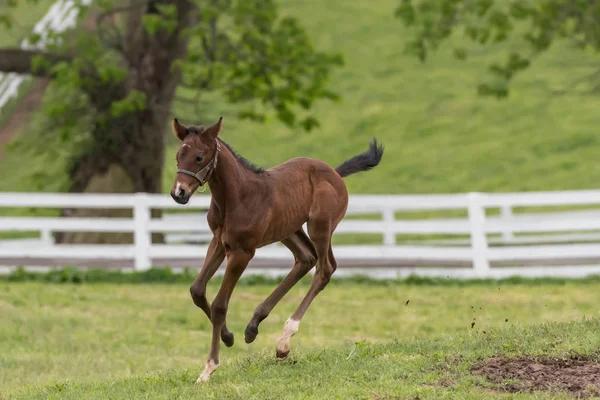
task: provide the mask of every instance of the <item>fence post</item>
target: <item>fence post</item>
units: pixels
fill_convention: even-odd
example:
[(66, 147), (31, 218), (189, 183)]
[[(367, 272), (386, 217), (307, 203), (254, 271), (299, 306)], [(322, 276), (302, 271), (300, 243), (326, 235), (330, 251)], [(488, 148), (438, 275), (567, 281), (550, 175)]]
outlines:
[(137, 271), (150, 269), (151, 265), (150, 251), (151, 241), (151, 235), (149, 231), (149, 224), (151, 217), (151, 215), (147, 193), (136, 193), (135, 197), (134, 214), (134, 230), (135, 262), (134, 269)]
[(40, 239), (43, 244), (47, 246), (55, 245), (54, 244), (54, 239), (52, 235), (52, 231), (51, 231), (47, 229), (42, 229), (40, 232)]
[(384, 245), (390, 245), (392, 246), (396, 244), (396, 235), (392, 227), (392, 223), (395, 222), (395, 210), (387, 208), (382, 211), (382, 215), (384, 223), (384, 236), (383, 234)]
[[(503, 220), (509, 220), (513, 218), (512, 207), (509, 205), (503, 205), (500, 210), (501, 212), (501, 216)], [(502, 233), (502, 239), (506, 242), (511, 241), (514, 239), (514, 235), (512, 231), (508, 226)]]
[(485, 276), (489, 271), (489, 262), (487, 257), (488, 247), (487, 238), (485, 228), (485, 209), (482, 203), (482, 197), (480, 193), (468, 193), (468, 211), (469, 217), (472, 255), (473, 265), (475, 275), (480, 276)]

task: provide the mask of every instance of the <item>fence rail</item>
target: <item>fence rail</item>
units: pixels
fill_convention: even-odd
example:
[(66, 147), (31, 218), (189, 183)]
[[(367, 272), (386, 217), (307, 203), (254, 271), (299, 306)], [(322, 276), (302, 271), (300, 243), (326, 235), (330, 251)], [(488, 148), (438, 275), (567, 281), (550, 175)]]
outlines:
[[(351, 195), (347, 217), (339, 224), (333, 240), (354, 235), (355, 243), (366, 234), (379, 235), (381, 242), (376, 244), (334, 244), (334, 252), (340, 266), (337, 274), (358, 273), (379, 276), (404, 276), (409, 274), (456, 277), (549, 276), (583, 276), (600, 273), (600, 191), (570, 191), (490, 194), (478, 193), (443, 195)], [(189, 267), (198, 268), (202, 264), (211, 235), (206, 219), (210, 196), (195, 195), (187, 206), (178, 205), (169, 196), (140, 193), (131, 195), (121, 194), (86, 194), (0, 193), (0, 208), (57, 208), (132, 209), (132, 218), (80, 217), (0, 217), (0, 232), (39, 232), (39, 239), (0, 240), (0, 265), (10, 268), (20, 265), (31, 267), (71, 265), (142, 270), (155, 266)], [(293, 262), (293, 255), (280, 243), (258, 249), (248, 271), (286, 274)], [(52, 235), (57, 232), (120, 232), (133, 233), (133, 243), (121, 245), (89, 244), (56, 244)], [(446, 218), (405, 217), (412, 212), (432, 212), (458, 210)], [(515, 212), (516, 207), (552, 207), (561, 209), (538, 211)], [(152, 243), (151, 234), (165, 233), (166, 243)], [(164, 211), (160, 218), (151, 218), (151, 209), (160, 209)], [(585, 210), (564, 210), (575, 206), (588, 206)], [(186, 214), (170, 213), (173, 209), (188, 210)], [(436, 239), (431, 235), (443, 235)]]

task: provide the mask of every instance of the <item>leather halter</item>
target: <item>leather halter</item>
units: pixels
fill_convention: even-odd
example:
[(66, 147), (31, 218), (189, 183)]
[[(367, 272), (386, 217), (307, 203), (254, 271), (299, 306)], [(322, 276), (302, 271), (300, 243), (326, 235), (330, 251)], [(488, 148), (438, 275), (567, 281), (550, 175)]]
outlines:
[(218, 140), (216, 140), (216, 151), (213, 159), (203, 168), (199, 171), (195, 173), (191, 171), (184, 169), (178, 169), (176, 173), (180, 173), (191, 176), (195, 178), (199, 181), (201, 186), (202, 186), (207, 182), (210, 175), (214, 170), (216, 168), (217, 164), (218, 155), (221, 149), (220, 144)]

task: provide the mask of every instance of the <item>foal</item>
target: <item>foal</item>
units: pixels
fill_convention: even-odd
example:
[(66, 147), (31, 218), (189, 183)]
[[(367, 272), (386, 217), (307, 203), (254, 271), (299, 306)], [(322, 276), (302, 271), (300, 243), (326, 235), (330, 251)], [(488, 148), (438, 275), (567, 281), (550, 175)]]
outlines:
[[(206, 382), (219, 365), (220, 338), (227, 347), (233, 346), (234, 337), (226, 325), (226, 316), (230, 299), (235, 286), (257, 248), (280, 241), (294, 254), (295, 262), (289, 274), (265, 300), (257, 306), (245, 330), (245, 343), (253, 343), (258, 333), (258, 326), (291, 288), (317, 264), (309, 291), (283, 327), (283, 333), (276, 346), (276, 359), (285, 359), (290, 351), (290, 340), (298, 330), (300, 321), (314, 298), (328, 283), (337, 266), (331, 247), (332, 233), (344, 216), (348, 206), (348, 193), (342, 178), (351, 174), (368, 170), (378, 165), (383, 155), (383, 148), (374, 138), (368, 150), (348, 160), (335, 169), (320, 160), (305, 158), (295, 158), (268, 170), (257, 167), (237, 154), (218, 137), (223, 122), (221, 117), (218, 122), (206, 129), (194, 126), (185, 127), (173, 119), (173, 131), (182, 144), (176, 156), (178, 168), (171, 195), (177, 203), (186, 204), (197, 189), (205, 184), (209, 185), (212, 197), (207, 218), (209, 226), (213, 234), (204, 263), (190, 290), (193, 301), (207, 315), (213, 326), (211, 346), (206, 366), (196, 382)], [(206, 299), (206, 285), (227, 257), (223, 282), (212, 304)], [(301, 227), (307, 222), (308, 236)]]

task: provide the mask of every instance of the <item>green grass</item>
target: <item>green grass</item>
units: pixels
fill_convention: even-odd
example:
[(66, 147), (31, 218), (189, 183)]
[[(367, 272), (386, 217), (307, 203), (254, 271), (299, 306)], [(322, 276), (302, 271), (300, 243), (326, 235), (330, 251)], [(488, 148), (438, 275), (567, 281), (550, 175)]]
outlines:
[[(598, 311), (600, 284), (595, 280), (556, 284), (540, 282), (427, 285), (359, 280), (336, 280), (319, 295), (307, 313), (292, 343), (291, 362), (274, 362), (274, 346), (284, 322), (296, 307), (308, 289), (307, 280), (293, 288), (262, 325), (256, 342), (248, 346), (243, 341), (243, 331), (255, 306), (275, 288), (274, 282), (243, 284), (234, 291), (227, 322), (236, 336), (235, 346), (222, 349), (222, 365), (207, 388), (199, 388), (193, 384), (207, 356), (210, 326), (205, 316), (190, 301), (187, 283), (157, 284), (104, 283), (58, 284), (43, 282), (0, 282), (0, 338), (0, 392), (9, 398), (216, 398), (286, 398), (286, 389), (290, 398), (377, 398), (384, 395), (432, 397), (441, 396), (473, 398), (488, 393), (478, 386), (481, 380), (466, 373), (468, 367), (481, 357), (498, 353), (561, 354), (570, 351), (589, 353), (600, 346)], [(455, 386), (443, 388), (435, 385), (442, 379), (456, 382)], [(210, 298), (217, 292), (216, 281), (209, 286)], [(445, 367), (444, 360), (456, 360)], [(322, 389), (325, 397), (317, 396)]]
[[(374, 345), (361, 341), (339, 348), (330, 348), (309, 352), (303, 351), (283, 363), (275, 361), (272, 355), (265, 352), (251, 356), (240, 357), (216, 372), (211, 381), (201, 386), (193, 383), (197, 376), (197, 368), (177, 368), (130, 378), (111, 379), (103, 382), (81, 383), (62, 382), (39, 388), (29, 388), (19, 398), (46, 399), (94, 399), (98, 398), (157, 399), (189, 398), (208, 399), (366, 399), (374, 400), (390, 399), (436, 399), (441, 398), (460, 399), (505, 398), (500, 385), (489, 383), (484, 377), (471, 373), (470, 367), (488, 357), (500, 354), (517, 355), (521, 354), (562, 356), (576, 354), (585, 355), (597, 353), (600, 337), (596, 332), (600, 327), (600, 319), (569, 323), (550, 323), (537, 326), (502, 329), (445, 336), (437, 340), (418, 339)], [(512, 395), (513, 399), (570, 399), (566, 394), (558, 392), (535, 392)]]

